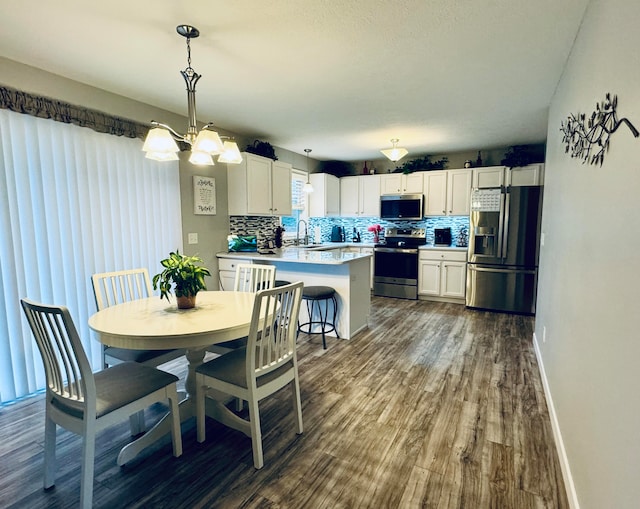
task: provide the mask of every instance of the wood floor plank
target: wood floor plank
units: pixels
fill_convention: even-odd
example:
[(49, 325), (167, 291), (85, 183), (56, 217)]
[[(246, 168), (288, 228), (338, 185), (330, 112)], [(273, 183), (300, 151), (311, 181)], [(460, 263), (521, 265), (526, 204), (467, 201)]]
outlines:
[[(104, 431), (97, 438), (94, 498), (96, 508), (327, 508), (466, 508), (567, 509), (568, 505), (532, 343), (533, 318), (469, 310), (460, 305), (373, 297), (369, 326), (349, 341), (330, 338), (324, 351), (319, 336), (300, 335), (298, 342), (304, 433), (296, 436), (288, 388), (260, 403), (265, 464), (258, 472), (253, 467), (250, 439), (207, 418), (207, 441), (197, 444), (193, 419), (182, 426), (184, 452), (182, 458), (172, 458), (169, 438), (121, 469), (115, 462), (118, 450), (130, 440), (127, 421)], [(58, 430), (58, 465), (55, 489), (42, 490), (44, 401), (42, 394), (0, 409), (0, 506), (11, 508), (72, 508), (78, 505), (80, 439), (64, 430)], [(183, 378), (186, 372), (185, 360), (176, 360), (163, 367)], [(165, 407), (158, 405), (146, 410), (148, 422), (161, 416)]]

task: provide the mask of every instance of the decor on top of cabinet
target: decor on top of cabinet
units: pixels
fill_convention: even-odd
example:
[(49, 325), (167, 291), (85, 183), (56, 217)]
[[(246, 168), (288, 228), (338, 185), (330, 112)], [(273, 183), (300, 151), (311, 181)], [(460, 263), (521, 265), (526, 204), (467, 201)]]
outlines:
[[(610, 136), (624, 123), (636, 138), (640, 135), (638, 131), (626, 117), (618, 120), (616, 111), (617, 103), (617, 98), (616, 94), (611, 99), (611, 94), (607, 93), (604, 101), (596, 104), (596, 109), (587, 120), (586, 114), (569, 114), (565, 122), (561, 122), (560, 130), (563, 134), (563, 143), (565, 143), (565, 153), (570, 153), (571, 158), (581, 158), (583, 163), (598, 164), (602, 166), (605, 152), (609, 149)], [(591, 156), (591, 150), (594, 145), (599, 150)]]
[(527, 145), (517, 145), (509, 147), (505, 154), (505, 158), (501, 160), (501, 165), (511, 168), (518, 167), (523, 167), (535, 162), (538, 158), (531, 147)]
[(261, 141), (256, 139), (253, 144), (249, 144), (245, 149), (245, 151), (253, 154), (269, 158), (275, 161), (278, 160), (273, 147), (270, 143)]
[(176, 249), (176, 252), (171, 252), (168, 258), (161, 260), (161, 265), (165, 268), (162, 272), (153, 276), (152, 281), (154, 290), (159, 288), (161, 293), (160, 298), (165, 298), (169, 301), (169, 297), (172, 287), (175, 286), (174, 291), (176, 296), (178, 309), (189, 309), (195, 307), (195, 303), (196, 295), (199, 290), (206, 290), (205, 277), (211, 275), (209, 270), (205, 267), (198, 265), (204, 261), (196, 256), (188, 256), (181, 254)]
[(396, 172), (400, 171), (405, 174), (411, 173), (416, 171), (437, 170), (446, 169), (448, 159), (446, 156), (436, 161), (432, 162), (429, 155), (420, 158), (414, 159), (406, 162), (398, 168), (396, 168)]

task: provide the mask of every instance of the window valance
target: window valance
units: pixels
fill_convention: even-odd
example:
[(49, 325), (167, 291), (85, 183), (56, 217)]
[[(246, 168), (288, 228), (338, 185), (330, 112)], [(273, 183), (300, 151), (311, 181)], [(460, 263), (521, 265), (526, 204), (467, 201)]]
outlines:
[(149, 126), (102, 112), (74, 105), (46, 97), (33, 95), (16, 89), (0, 86), (0, 108), (41, 118), (51, 119), (56, 121), (88, 128), (100, 133), (104, 133), (131, 138), (144, 138), (149, 130)]

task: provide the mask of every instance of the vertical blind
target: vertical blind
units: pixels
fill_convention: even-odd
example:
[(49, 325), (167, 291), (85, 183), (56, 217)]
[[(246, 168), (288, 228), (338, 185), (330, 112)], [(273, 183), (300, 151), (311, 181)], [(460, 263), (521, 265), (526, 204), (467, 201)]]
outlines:
[(161, 269), (159, 261), (171, 251), (182, 247), (181, 217), (178, 163), (159, 163), (144, 158), (140, 140), (97, 133), (89, 129), (0, 109), (0, 404), (43, 389), (45, 380), (39, 353), (21, 311), (19, 300), (24, 297), (48, 304), (63, 305), (69, 308), (92, 366), (98, 370), (101, 366), (101, 347), (87, 325), (88, 317), (96, 311), (90, 278), (93, 273), (142, 267), (147, 267), (152, 275)]

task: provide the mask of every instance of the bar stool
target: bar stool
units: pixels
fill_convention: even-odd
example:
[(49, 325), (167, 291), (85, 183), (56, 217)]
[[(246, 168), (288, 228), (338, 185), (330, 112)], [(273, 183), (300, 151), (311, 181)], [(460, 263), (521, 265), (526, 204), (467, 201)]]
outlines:
[(275, 280), (274, 285), (274, 287), (278, 287), (285, 286), (291, 284), (291, 282), (290, 281), (280, 280)]
[[(323, 349), (327, 349), (325, 334), (331, 332), (336, 332), (336, 336), (339, 337), (335, 322), (337, 315), (337, 305), (336, 292), (334, 288), (325, 286), (304, 286), (303, 291), (302, 298), (306, 303), (309, 321), (299, 325), (298, 330), (312, 335), (312, 327), (315, 323), (321, 326)], [(328, 320), (328, 313), (329, 301), (333, 301), (333, 315), (331, 323)], [(320, 320), (313, 320), (313, 311), (317, 303), (317, 310)], [(303, 326), (308, 326), (308, 331), (303, 330)], [(324, 301), (324, 316), (322, 310), (322, 304)]]

